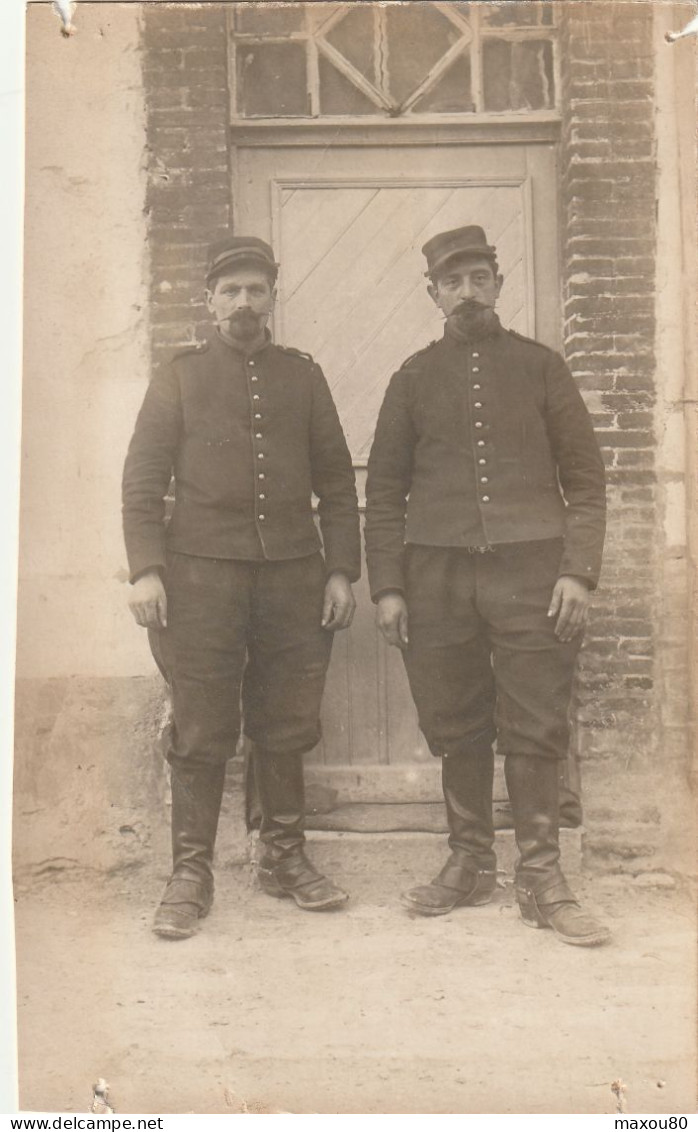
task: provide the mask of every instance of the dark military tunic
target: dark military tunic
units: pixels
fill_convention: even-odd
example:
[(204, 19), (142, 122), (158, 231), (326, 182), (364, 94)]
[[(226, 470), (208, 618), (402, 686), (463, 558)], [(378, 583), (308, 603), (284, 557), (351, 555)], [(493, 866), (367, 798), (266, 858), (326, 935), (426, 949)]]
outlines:
[(541, 344), (498, 326), (494, 333), (467, 344), (448, 334), (407, 361), (391, 380), (380, 413), (368, 467), (366, 542), (371, 593), (403, 588), (402, 560), (405, 543), (450, 547), (464, 547), (563, 538), (564, 550), (559, 573), (583, 577), (592, 588), (598, 582), (605, 527), (605, 470), (585, 404), (562, 357)]
[[(132, 578), (152, 567), (165, 567), (165, 550), (209, 558), (284, 560), (312, 555), (321, 546), (312, 511), (312, 495), (316, 495), (327, 571), (343, 571), (353, 582), (360, 574), (360, 552), (356, 495), (351, 459), (328, 385), (319, 366), (307, 355), (272, 344), (270, 340), (252, 354), (244, 355), (216, 336), (200, 347), (182, 351), (148, 388), (129, 449), (123, 479), (124, 533)], [(170, 525), (165, 528), (165, 497), (173, 473), (175, 478), (175, 503)]]

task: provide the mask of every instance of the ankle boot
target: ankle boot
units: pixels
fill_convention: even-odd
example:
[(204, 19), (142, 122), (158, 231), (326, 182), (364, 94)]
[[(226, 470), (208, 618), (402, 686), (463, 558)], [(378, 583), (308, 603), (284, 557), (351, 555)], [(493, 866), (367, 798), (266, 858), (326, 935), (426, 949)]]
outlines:
[(213, 880), (212, 861), (225, 776), (225, 764), (205, 765), (173, 761), (171, 765), (172, 812), (171, 816), (172, 836), (173, 871), (155, 915), (153, 930), (158, 935), (173, 939), (189, 938), (196, 930), (199, 919), (207, 915), (213, 902)]
[(446, 914), (459, 905), (480, 905), (489, 902), (496, 887), (496, 857), (494, 851), (494, 832), (492, 812), (492, 797), (494, 758), (491, 744), (480, 749), (442, 758), (442, 781), (449, 831), (450, 857), (437, 877), (428, 884), (413, 889), (403, 895), (402, 902), (414, 913), (431, 916)]
[(515, 889), (522, 918), (526, 925), (535, 928), (551, 928), (563, 942), (580, 946), (592, 946), (606, 942), (610, 937), (609, 931), (589, 913), (583, 910), (569, 888), (559, 864), (559, 773), (556, 761), (534, 756), (508, 755), (505, 761), (505, 776), (512, 808), (519, 859), (516, 866)]
[(260, 839), (264, 848), (257, 873), (261, 888), (269, 895), (292, 898), (301, 909), (308, 910), (325, 910), (337, 907), (347, 901), (349, 895), (316, 870), (304, 852), (305, 799), (302, 754), (275, 754), (255, 747), (254, 758), (254, 773), (261, 810)]

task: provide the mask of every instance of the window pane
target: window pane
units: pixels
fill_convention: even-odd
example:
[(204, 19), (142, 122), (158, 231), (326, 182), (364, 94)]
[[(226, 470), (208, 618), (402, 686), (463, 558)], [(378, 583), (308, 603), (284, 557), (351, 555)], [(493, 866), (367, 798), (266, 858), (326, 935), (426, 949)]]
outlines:
[(413, 108), (415, 112), (433, 112), (437, 113), (472, 112), (474, 108), (471, 92), (471, 72), (469, 56), (467, 52), (455, 61), (438, 83), (419, 100)]
[(424, 79), (438, 61), (461, 36), (458, 29), (427, 2), (417, 2), (387, 7), (388, 49), (387, 62), (391, 97), (398, 103), (402, 103)]
[(554, 106), (555, 100), (552, 44), (547, 41), (510, 42), (494, 40), (487, 40), (483, 44), (484, 109), (489, 111), (550, 109)]
[(243, 116), (305, 116), (309, 113), (306, 74), (305, 45), (299, 43), (283, 43), (253, 44), (237, 44), (236, 67), (238, 112)]
[(360, 91), (324, 57), (320, 55), (319, 62), (320, 88), (320, 113), (327, 115), (382, 114), (383, 110), (377, 106)]
[(358, 71), (372, 82), (376, 83), (375, 67), (373, 6), (369, 5), (362, 7), (356, 6), (327, 33), (326, 40), (356, 67)]
[[(551, 4), (540, 5), (532, 0), (504, 0), (497, 4), (483, 4), (478, 8), (482, 13), (485, 26), (496, 27), (527, 26), (543, 23), (543, 9), (551, 9)], [(549, 22), (546, 18), (545, 23)]]
[(236, 9), (236, 28), (238, 32), (260, 36), (268, 35), (279, 36), (292, 32), (304, 30), (304, 4), (287, 3), (282, 6), (273, 6), (255, 2), (247, 4), (240, 4)]

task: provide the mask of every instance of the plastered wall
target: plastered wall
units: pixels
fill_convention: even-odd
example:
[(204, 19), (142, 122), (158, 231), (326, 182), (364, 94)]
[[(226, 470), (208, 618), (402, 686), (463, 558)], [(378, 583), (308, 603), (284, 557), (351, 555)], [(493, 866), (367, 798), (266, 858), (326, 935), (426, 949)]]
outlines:
[(122, 459), (149, 373), (146, 285), (145, 122), (139, 43), (141, 10), (137, 4), (80, 4), (75, 37), (63, 38), (52, 6), (35, 4), (27, 9), (25, 317), (17, 677), (114, 676), (152, 672), (152, 662), (126, 608), (119, 491)]

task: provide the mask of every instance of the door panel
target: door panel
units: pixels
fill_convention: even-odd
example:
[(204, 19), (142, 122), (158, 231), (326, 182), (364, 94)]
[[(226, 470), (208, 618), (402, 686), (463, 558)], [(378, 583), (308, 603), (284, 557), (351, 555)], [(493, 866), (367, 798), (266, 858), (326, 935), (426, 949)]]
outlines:
[[(333, 392), (357, 470), (358, 493), (363, 496), (366, 462), (379, 409), (389, 378), (406, 357), (442, 334), (442, 318), (427, 293), (421, 245), (436, 232), (479, 222), (496, 248), (505, 282), (498, 310), (503, 324), (557, 346), (559, 336), (558, 275), (554, 148), (547, 144), (411, 146), (317, 146), (296, 144), (240, 147), (236, 152), (237, 190), (234, 194), (236, 229), (270, 240), (281, 266), (273, 333), (278, 341), (309, 352), (322, 366)], [(438, 761), (432, 759), (418, 727), (400, 655), (378, 639), (365, 574), (356, 588), (358, 607), (351, 631), (336, 636), (323, 707), (324, 740), (308, 758), (342, 786), (343, 796), (385, 795), (391, 773), (399, 797), (440, 798)]]

